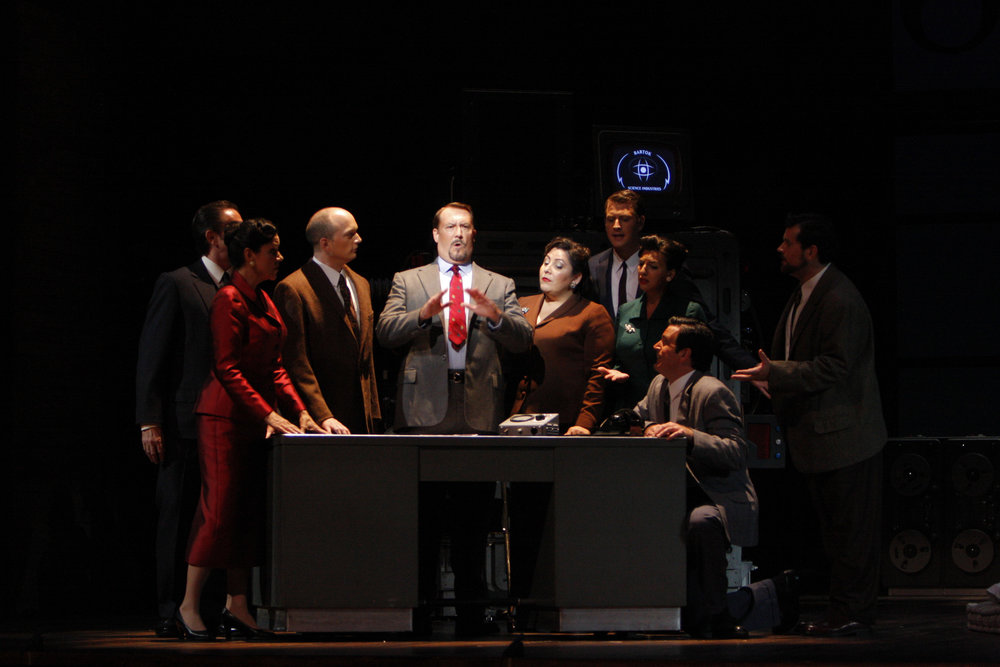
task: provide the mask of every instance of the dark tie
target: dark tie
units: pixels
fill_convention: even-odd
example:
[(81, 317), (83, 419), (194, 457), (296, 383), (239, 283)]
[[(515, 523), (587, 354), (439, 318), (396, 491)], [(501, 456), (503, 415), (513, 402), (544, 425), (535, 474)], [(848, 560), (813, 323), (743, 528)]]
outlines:
[(790, 308), (786, 325), (785, 338), (785, 359), (788, 359), (790, 352), (791, 340), (794, 330), (795, 320), (802, 296), (801, 287), (795, 291), (792, 297), (792, 303)]
[(452, 270), (453, 274), (449, 288), (449, 341), (456, 350), (460, 349), (466, 340), (467, 335), (465, 310), (462, 304), (464, 300), (464, 291), (459, 266), (454, 264)]
[(621, 265), (621, 274), (618, 286), (618, 306), (619, 310), (628, 300), (627, 293), (627, 265), (623, 262)]
[(661, 389), (661, 401), (664, 406), (665, 410), (666, 421), (674, 421), (672, 410), (671, 398), (669, 390), (669, 382), (665, 380), (662, 384)]
[(232, 282), (230, 274), (228, 272), (224, 272), (220, 280), (219, 287), (226, 286)]
[(792, 305), (789, 316), (790, 324), (793, 332), (797, 322), (798, 311), (801, 305), (802, 293), (801, 289), (799, 289), (794, 292)]
[(342, 298), (349, 322), (356, 335), (359, 333), (358, 323), (351, 296), (347, 283), (346, 276), (341, 273), (338, 285), (339, 292)]

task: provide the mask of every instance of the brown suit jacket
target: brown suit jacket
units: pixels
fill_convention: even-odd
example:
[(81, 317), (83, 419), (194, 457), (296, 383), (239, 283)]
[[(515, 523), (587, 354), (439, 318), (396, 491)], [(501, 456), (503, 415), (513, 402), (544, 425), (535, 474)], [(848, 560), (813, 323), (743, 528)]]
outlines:
[(354, 285), (358, 296), (360, 336), (356, 336), (335, 288), (315, 260), (310, 260), (304, 266), (281, 281), (275, 288), (274, 300), (289, 330), (283, 353), (285, 366), (309, 412), (318, 423), (332, 416), (340, 421), (353, 433), (372, 433), (376, 428), (376, 420), (381, 418), (373, 361), (373, 341), (374, 319), (368, 281), (347, 267), (343, 270)]
[(513, 412), (560, 412), (560, 430), (576, 425), (592, 430), (597, 426), (604, 400), (604, 379), (597, 366), (610, 366), (614, 348), (614, 325), (606, 310), (599, 305), (577, 295), (573, 296), (542, 322), (536, 322), (543, 296), (538, 295), (519, 299), (526, 318), (534, 327), (533, 341), (516, 394)]

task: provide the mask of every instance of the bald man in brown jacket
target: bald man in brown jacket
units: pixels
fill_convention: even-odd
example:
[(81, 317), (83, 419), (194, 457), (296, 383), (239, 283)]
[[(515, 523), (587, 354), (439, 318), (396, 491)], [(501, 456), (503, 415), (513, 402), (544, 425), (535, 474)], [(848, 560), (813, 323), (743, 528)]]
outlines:
[(361, 238), (355, 218), (346, 209), (329, 207), (314, 213), (306, 228), (306, 238), (313, 245), (314, 255), (304, 266), (281, 281), (275, 288), (274, 299), (289, 330), (283, 351), (284, 364), (309, 412), (326, 432), (340, 434), (363, 434), (375, 432), (381, 417), (373, 361), (373, 342), (374, 320), (368, 281), (346, 265), (356, 257)]

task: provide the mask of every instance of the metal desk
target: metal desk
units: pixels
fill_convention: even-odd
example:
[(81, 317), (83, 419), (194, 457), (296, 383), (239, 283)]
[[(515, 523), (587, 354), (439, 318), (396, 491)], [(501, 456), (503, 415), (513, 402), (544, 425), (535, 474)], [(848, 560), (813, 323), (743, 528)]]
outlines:
[(412, 629), (412, 609), (418, 605), (418, 494), (421, 481), (550, 482), (554, 486), (544, 548), (552, 550), (535, 576), (536, 587), (555, 614), (555, 629), (563, 631), (630, 631), (680, 629), (679, 608), (685, 604), (686, 551), (681, 537), (685, 510), (685, 441), (623, 437), (365, 436), (284, 435), (275, 438), (270, 456), (268, 538), (261, 599), (270, 627), (295, 631), (407, 631)]

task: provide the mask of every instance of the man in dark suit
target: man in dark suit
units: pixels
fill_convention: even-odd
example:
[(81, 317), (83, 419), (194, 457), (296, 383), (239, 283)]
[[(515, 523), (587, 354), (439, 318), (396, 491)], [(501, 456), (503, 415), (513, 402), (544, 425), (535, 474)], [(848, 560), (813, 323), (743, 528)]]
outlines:
[(158, 514), (156, 536), (156, 569), (159, 623), (155, 629), (158, 636), (176, 635), (174, 616), (178, 603), (183, 598), (186, 567), (184, 553), (200, 486), (197, 453), (197, 434), (194, 406), (212, 365), (212, 344), (209, 323), (209, 307), (230, 265), (224, 241), (224, 228), (228, 223), (242, 221), (238, 208), (228, 201), (215, 201), (199, 208), (192, 221), (192, 229), (201, 258), (192, 264), (160, 275), (155, 284), (140, 339), (136, 379), (136, 419), (140, 427), (143, 450), (150, 461), (158, 465), (156, 500)]
[(702, 321), (685, 317), (672, 317), (656, 348), (655, 377), (645, 397), (634, 409), (645, 424), (645, 437), (687, 438), (687, 467), (689, 475), (687, 540), (688, 544), (687, 603), (682, 617), (685, 630), (696, 637), (721, 639), (747, 636), (747, 630), (769, 627), (784, 628), (798, 620), (792, 571), (727, 595), (726, 554), (729, 545), (751, 546), (757, 543), (758, 500), (747, 470), (747, 449), (740, 403), (726, 385), (706, 373), (712, 360), (713, 334)]
[(632, 190), (621, 190), (610, 195), (605, 202), (605, 232), (611, 247), (592, 256), (589, 262), (591, 279), (598, 295), (598, 300), (614, 319), (620, 306), (638, 297), (640, 293), (638, 278), (639, 242), (645, 222), (644, 206), (641, 196)]
[[(529, 349), (533, 331), (522, 314), (511, 279), (486, 270), (472, 262), (476, 231), (471, 206), (454, 201), (438, 210), (434, 217), (432, 233), (439, 255), (433, 263), (396, 274), (385, 307), (378, 320), (375, 333), (383, 347), (404, 350), (405, 357), (399, 371), (395, 431), (417, 434), (455, 434), (494, 433), (505, 416), (503, 409), (504, 383), (501, 368), (501, 351), (520, 352)], [(483, 568), (485, 540), (489, 528), (488, 509), (493, 496), (493, 482), (439, 485), (422, 485), (420, 501), (420, 590), (422, 599), (432, 598), (436, 589), (436, 566), (441, 534), (451, 532), (451, 555), (458, 601), (485, 598), (486, 590)], [(496, 628), (483, 623), (483, 606), (459, 604), (456, 632), (473, 636)]]
[(881, 452), (887, 436), (874, 364), (874, 336), (870, 314), (864, 301), (852, 282), (830, 262), (835, 250), (835, 238), (830, 223), (820, 214), (789, 215), (779, 252), (782, 272), (795, 278), (800, 283), (780, 317), (774, 336), (771, 358), (759, 350), (760, 364), (733, 374), (735, 379), (767, 382), (774, 408), (783, 426), (793, 462), (804, 475), (817, 512), (824, 544), (831, 565), (829, 606), (825, 619), (803, 626), (804, 633), (819, 636), (869, 635), (874, 622), (880, 557), (879, 524), (881, 517)]
[(278, 284), (274, 292), (274, 300), (289, 330), (283, 349), (284, 365), (309, 412), (327, 433), (374, 433), (380, 414), (373, 358), (373, 340), (374, 320), (368, 281), (347, 266), (356, 257), (361, 238), (355, 217), (344, 208), (328, 207), (316, 212), (307, 224), (306, 237), (313, 247), (313, 258)]
[[(610, 195), (605, 202), (605, 233), (611, 247), (592, 256), (589, 263), (592, 284), (598, 295), (598, 300), (615, 320), (619, 306), (641, 296), (638, 275), (641, 235), (646, 223), (645, 208), (641, 195), (631, 190), (621, 190)], [(714, 350), (716, 355), (731, 368), (742, 368), (754, 363), (755, 359), (734, 338), (730, 331), (718, 322), (697, 286), (684, 272), (679, 272), (671, 284), (671, 293), (677, 298), (697, 303), (704, 309), (707, 318), (706, 322), (714, 335)]]

